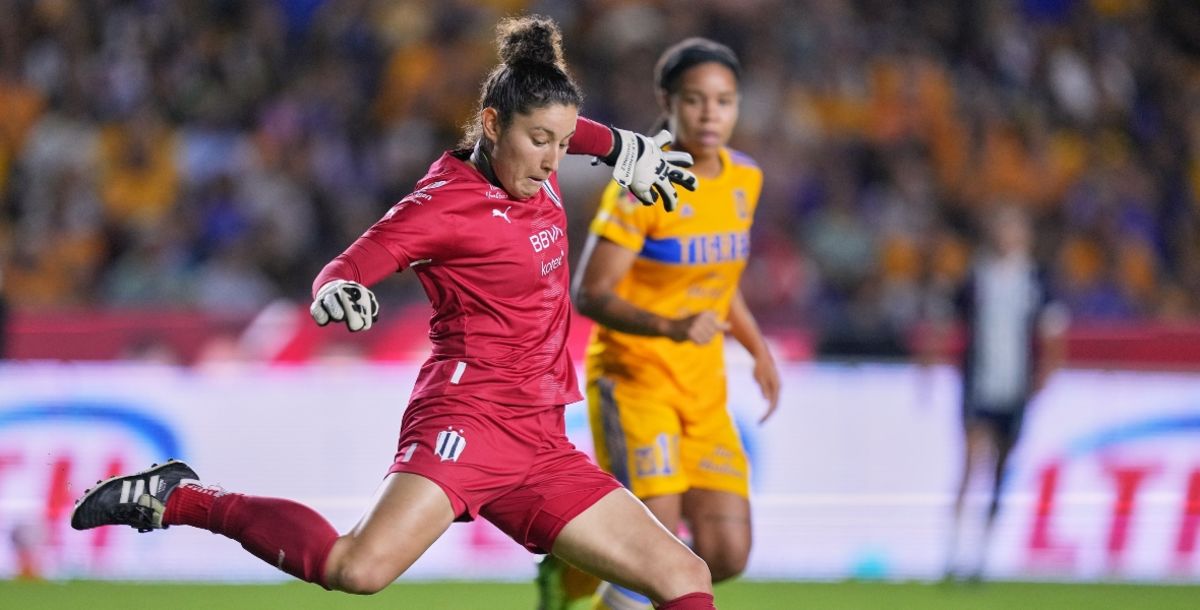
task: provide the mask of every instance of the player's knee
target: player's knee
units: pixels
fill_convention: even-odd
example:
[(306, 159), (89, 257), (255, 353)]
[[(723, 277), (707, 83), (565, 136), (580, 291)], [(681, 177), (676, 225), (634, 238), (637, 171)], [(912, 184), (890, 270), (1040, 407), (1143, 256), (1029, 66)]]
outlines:
[(750, 536), (724, 536), (717, 538), (697, 539), (696, 552), (708, 565), (713, 583), (721, 582), (740, 575), (747, 566), (751, 543)]
[(690, 580), (696, 585), (691, 591), (711, 591), (712, 578), (709, 566), (697, 556), (693, 560), (688, 562), (687, 572)]
[(745, 570), (747, 563), (747, 553), (741, 553), (737, 551), (728, 551), (710, 559), (707, 563), (711, 575), (712, 583), (718, 583), (733, 578), (741, 574)]
[(675, 567), (673, 580), (677, 588), (681, 590), (677, 595), (671, 595), (668, 599), (693, 592), (705, 592), (711, 590), (712, 578), (709, 567), (705, 561), (696, 555), (690, 553), (685, 557), (680, 559)]
[(394, 581), (397, 576), (389, 571), (380, 568), (380, 562), (360, 561), (345, 561), (336, 569), (334, 587), (344, 592), (359, 595), (368, 595), (380, 592)]

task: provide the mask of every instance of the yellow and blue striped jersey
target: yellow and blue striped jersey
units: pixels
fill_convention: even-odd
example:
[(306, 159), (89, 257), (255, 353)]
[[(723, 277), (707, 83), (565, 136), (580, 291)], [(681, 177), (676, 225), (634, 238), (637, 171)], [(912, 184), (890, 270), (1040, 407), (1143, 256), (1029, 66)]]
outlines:
[[(713, 178), (699, 178), (695, 192), (679, 189), (679, 209), (668, 213), (659, 206), (645, 206), (612, 182), (606, 191), (590, 228), (591, 233), (639, 253), (632, 267), (616, 288), (616, 295), (636, 306), (665, 317), (676, 318), (714, 309), (725, 320), (750, 252), (750, 231), (762, 184), (762, 172), (752, 159), (736, 150), (720, 150), (721, 173)], [(596, 325), (586, 354), (589, 380), (604, 375), (642, 386), (647, 390), (689, 394), (705, 390), (704, 382), (718, 376), (724, 383), (723, 344), (721, 335), (705, 346), (674, 342), (668, 338), (637, 336), (615, 331)]]

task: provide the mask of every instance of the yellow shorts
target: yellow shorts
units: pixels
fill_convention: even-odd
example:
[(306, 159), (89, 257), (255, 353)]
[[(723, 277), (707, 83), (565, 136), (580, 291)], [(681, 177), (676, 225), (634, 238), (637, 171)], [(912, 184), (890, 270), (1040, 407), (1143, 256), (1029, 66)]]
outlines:
[(652, 395), (643, 388), (617, 382), (607, 376), (588, 379), (588, 408), (598, 464), (613, 475), (639, 498), (678, 494), (693, 488), (728, 492), (749, 498), (749, 465), (741, 440), (727, 407), (725, 383), (714, 384), (714, 392), (700, 400), (689, 397), (666, 399), (659, 393)]

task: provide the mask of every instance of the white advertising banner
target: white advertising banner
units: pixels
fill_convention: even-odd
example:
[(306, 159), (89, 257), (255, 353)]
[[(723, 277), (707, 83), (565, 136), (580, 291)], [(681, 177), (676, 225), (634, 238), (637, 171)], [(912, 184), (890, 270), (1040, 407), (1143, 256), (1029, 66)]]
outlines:
[[(417, 367), (348, 364), (292, 367), (249, 366), (194, 370), (126, 365), (7, 364), (0, 373), (0, 579), (27, 570), (52, 578), (271, 580), (285, 577), (226, 538), (184, 527), (142, 535), (123, 527), (74, 532), (67, 523), (73, 500), (98, 479), (173, 457), (187, 459), (205, 481), (232, 491), (291, 498), (311, 505), (344, 532), (358, 519), (393, 458), (401, 416)], [(783, 366), (784, 394), (778, 414), (762, 426), (756, 423), (764, 407), (747, 365), (735, 356), (730, 363), (731, 404), (753, 462), (755, 544), (747, 576), (766, 578), (938, 578), (944, 569), (952, 490), (960, 472), (962, 445), (955, 371), (895, 365), (788, 364)], [(1007, 478), (1006, 495), (986, 568), (996, 578), (1200, 580), (1194, 559), (1200, 523), (1200, 374), (1070, 371), (1059, 374), (1031, 409)], [(455, 525), (408, 573), (409, 578), (531, 579), (535, 558), (484, 521)], [(591, 451), (583, 404), (568, 407), (567, 429), (582, 450)]]

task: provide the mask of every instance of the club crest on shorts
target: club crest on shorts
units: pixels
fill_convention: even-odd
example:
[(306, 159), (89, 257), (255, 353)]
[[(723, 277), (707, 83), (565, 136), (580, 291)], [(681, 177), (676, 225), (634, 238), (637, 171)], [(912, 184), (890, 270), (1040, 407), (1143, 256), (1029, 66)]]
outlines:
[(461, 429), (456, 431), (450, 428), (438, 433), (435, 445), (435, 452), (439, 457), (441, 461), (456, 461), (462, 453), (468, 443), (462, 435), (463, 431)]

